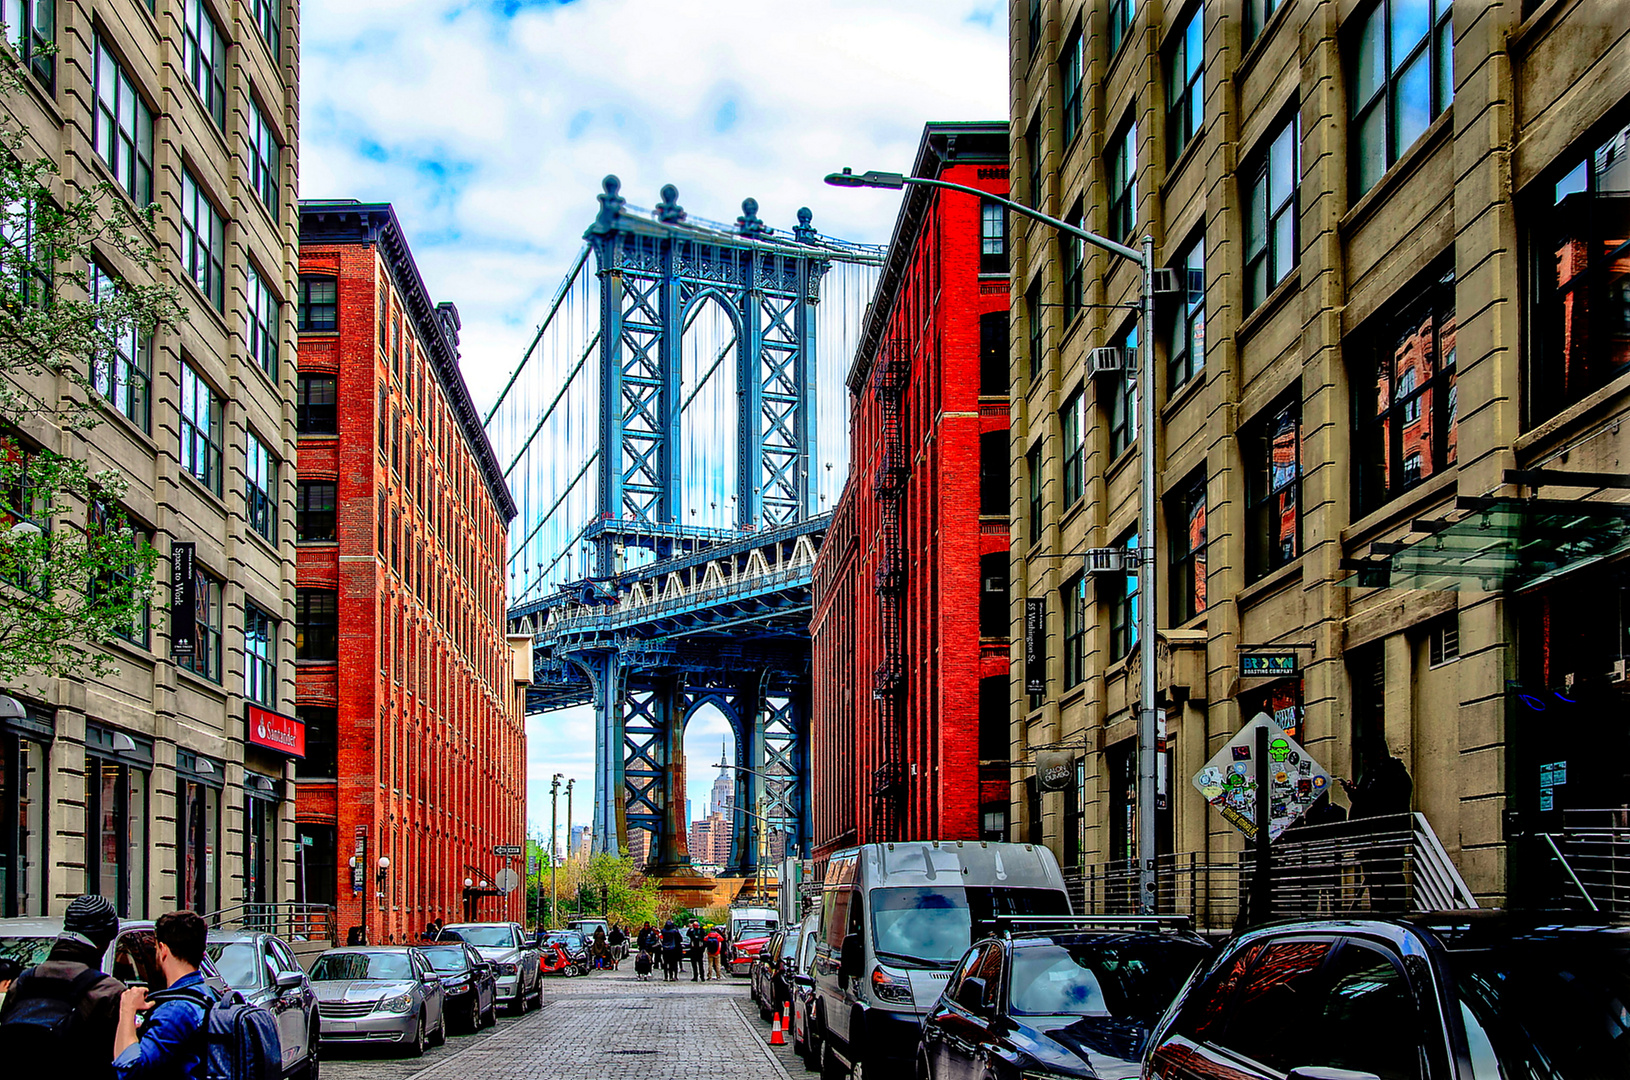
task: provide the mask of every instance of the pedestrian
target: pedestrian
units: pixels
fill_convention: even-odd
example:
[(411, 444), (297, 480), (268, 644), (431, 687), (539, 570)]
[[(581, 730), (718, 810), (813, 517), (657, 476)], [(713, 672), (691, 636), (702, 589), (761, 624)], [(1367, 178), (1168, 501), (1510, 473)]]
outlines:
[(724, 978), (721, 966), (723, 943), (723, 936), (717, 926), (710, 926), (703, 941), (707, 956), (709, 977), (716, 980)]
[(15, 974), (0, 1006), (0, 1059), (5, 1061), (10, 1075), (75, 1077), (106, 1075), (112, 1054), (124, 984), (102, 970), (103, 957), (119, 931), (119, 921), (111, 903), (99, 895), (82, 895), (70, 903), (64, 918), (63, 930), (53, 944), (44, 962)]
[(1360, 859), (1374, 912), (1402, 913), (1406, 902), (1402, 842), (1386, 834), (1400, 835), (1410, 830), (1408, 824), (1398, 820), (1412, 811), (1412, 780), (1404, 763), (1392, 754), (1383, 737), (1371, 734), (1355, 745), (1358, 760), (1364, 768), (1357, 783), (1344, 778), (1339, 781), (1350, 799), (1349, 821), (1365, 823), (1352, 829), (1360, 844)]
[(687, 953), (692, 971), (692, 981), (700, 981), (703, 976), (704, 935), (699, 921), (693, 919), (686, 933)]
[(23, 968), (20, 962), (7, 958), (0, 958), (0, 1011), (4, 1010), (4, 999), (16, 977), (20, 974)]
[[(216, 1002), (215, 992), (205, 983), (199, 971), (205, 952), (207, 928), (201, 917), (185, 909), (160, 916), (153, 929), (159, 966), (166, 979), (166, 988), (150, 995), (145, 987), (128, 988), (121, 996), (119, 1023), (114, 1045), (113, 1073), (120, 1080), (204, 1080), (204, 1058), (208, 1044), (202, 1035), (210, 1006)], [(147, 1014), (138, 1034), (136, 1017)]]
[(640, 949), (650, 952), (654, 956), (660, 951), (660, 934), (648, 919), (643, 925), (637, 936), (637, 944)]
[(677, 981), (682, 945), (682, 936), (674, 921), (670, 919), (666, 923), (661, 935), (662, 952), (665, 981)]
[(627, 934), (618, 924), (612, 924), (608, 939), (612, 952), (614, 969), (616, 964), (626, 953)]

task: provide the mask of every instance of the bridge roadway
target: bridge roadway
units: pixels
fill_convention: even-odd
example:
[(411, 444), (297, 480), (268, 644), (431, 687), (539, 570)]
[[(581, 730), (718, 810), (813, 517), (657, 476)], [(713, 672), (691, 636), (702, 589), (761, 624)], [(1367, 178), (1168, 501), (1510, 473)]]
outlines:
[(769, 1048), (767, 1031), (749, 1002), (746, 979), (693, 983), (686, 977), (673, 984), (637, 981), (628, 962), (619, 971), (546, 980), (544, 1009), (515, 1017), (506, 1015), (495, 1028), (476, 1034), (451, 1034), (445, 1046), (429, 1050), (423, 1058), (406, 1058), (372, 1048), (335, 1047), (324, 1051), (321, 1070), (324, 1080), (579, 1080), (786, 1080), (806, 1075), (787, 1047)]

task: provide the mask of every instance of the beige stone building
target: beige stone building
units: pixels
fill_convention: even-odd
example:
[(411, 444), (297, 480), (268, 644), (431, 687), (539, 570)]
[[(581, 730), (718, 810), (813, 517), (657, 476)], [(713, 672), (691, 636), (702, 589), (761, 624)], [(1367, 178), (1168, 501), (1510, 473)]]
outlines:
[[(1014, 838), (1045, 840), (1066, 861), (1094, 871), (1134, 854), (1136, 807), (1128, 664), (1138, 602), (1156, 603), (1168, 734), (1164, 807), (1157, 810), (1161, 850), (1205, 860), (1240, 848), (1240, 838), (1189, 781), (1249, 718), (1264, 710), (1294, 731), (1334, 776), (1360, 775), (1363, 735), (1380, 733), (1413, 776), (1413, 798), (1475, 895), (1500, 903), (1516, 881), (1550, 889), (1556, 870), (1516, 834), (1561, 829), (1588, 809), (1630, 804), (1626, 535), (1630, 394), (1630, 2), (1603, 0), (1450, 3), (1446, 0), (1011, 0), (1011, 158), (1015, 198), (1127, 244), (1152, 234), (1158, 266), (1178, 271), (1183, 294), (1160, 298), (1154, 387), (1135, 386), (1099, 348), (1136, 348), (1137, 269), (1022, 218), (1013, 227), (1013, 760), (1057, 744), (1079, 756), (1077, 787), (1043, 794), (1022, 768), (1014, 771)], [(1158, 536), (1138, 538), (1137, 393), (1157, 394)], [(1026, 598), (1046, 601), (1046, 692), (1025, 693), (1020, 623)], [(1145, 548), (1157, 562), (1158, 596), (1141, 598), (1128, 572), (1094, 572), (1083, 551)], [(1296, 657), (1273, 677), (1243, 674), (1242, 657)]]
[[(151, 917), (183, 905), (204, 911), (297, 898), (291, 758), (277, 748), (292, 737), (296, 606), (294, 585), (296, 378), (293, 325), (297, 294), (298, 4), (292, 0), (34, 0), (4, 4), (10, 48), (28, 68), (26, 89), (4, 101), (9, 121), (27, 132), (27, 150), (59, 163), (62, 199), (96, 182), (112, 183), (117, 198), (158, 206), (148, 240), (158, 249), (157, 279), (178, 288), (188, 317), (145, 340), (133, 337), (95, 382), (103, 419), (85, 438), (38, 421), (21, 433), (25, 441), (123, 471), (131, 483), (123, 505), (158, 554), (157, 578), (168, 581), (172, 544), (196, 544), (197, 648), (185, 662), (172, 659), (168, 588), (161, 589), (147, 621), (111, 647), (119, 674), (103, 680), (58, 680), (0, 688), (26, 706), (26, 716), (0, 722), (0, 915), (57, 915), (82, 890), (106, 894), (126, 917)], [(93, 264), (65, 265), (60, 271), (94, 288), (153, 279), (112, 251), (97, 250)], [(68, 387), (32, 386), (48, 401)]]

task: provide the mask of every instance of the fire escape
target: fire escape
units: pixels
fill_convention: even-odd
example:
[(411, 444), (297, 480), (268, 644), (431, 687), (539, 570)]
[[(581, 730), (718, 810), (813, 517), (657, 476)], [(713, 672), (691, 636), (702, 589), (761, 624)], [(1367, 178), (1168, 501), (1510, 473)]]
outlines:
[(903, 398), (909, 376), (910, 352), (908, 340), (894, 339), (884, 343), (871, 383), (879, 401), (882, 450), (873, 481), (873, 493), (879, 505), (879, 558), (874, 587), (879, 598), (879, 625), (882, 659), (874, 674), (873, 698), (878, 702), (880, 765), (874, 774), (873, 793), (879, 841), (900, 840), (906, 780), (904, 757), (903, 704), (907, 674), (903, 645), (903, 608), (907, 579), (903, 531), (903, 505), (910, 469), (903, 428)]

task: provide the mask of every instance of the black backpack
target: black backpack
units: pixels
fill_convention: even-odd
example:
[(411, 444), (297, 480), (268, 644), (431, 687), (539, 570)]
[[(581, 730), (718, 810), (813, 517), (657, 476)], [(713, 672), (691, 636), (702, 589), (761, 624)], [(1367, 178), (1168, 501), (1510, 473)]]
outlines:
[(200, 1004), (205, 1011), (203, 1064), (206, 1080), (276, 1080), (282, 1073), (282, 1051), (275, 1019), (268, 1009), (251, 1004), (234, 989), (217, 998), (196, 985), (183, 988), (161, 991), (150, 996), (150, 1000), (161, 1002), (168, 999), (187, 998)]
[[(72, 1065), (87, 1057), (84, 1030), (86, 1026), (81, 1004), (93, 987), (107, 976), (98, 969), (88, 968), (71, 979), (40, 975), (37, 969), (28, 969), (17, 977), (7, 995), (8, 1011), (0, 1030), (0, 1060), (7, 1062), (7, 1071), (17, 1070), (16, 1075), (72, 1074)], [(104, 1056), (111, 1055), (111, 1045), (105, 1048)]]

